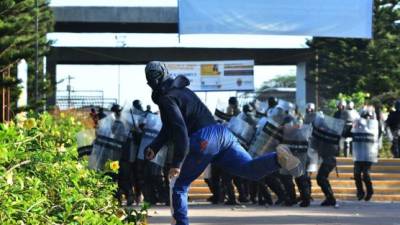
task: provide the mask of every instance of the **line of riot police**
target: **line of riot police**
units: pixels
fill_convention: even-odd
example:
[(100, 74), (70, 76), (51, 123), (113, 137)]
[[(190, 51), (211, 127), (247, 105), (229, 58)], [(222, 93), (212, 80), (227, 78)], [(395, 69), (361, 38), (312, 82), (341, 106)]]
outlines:
[[(116, 193), (116, 198), (121, 202), (125, 200), (127, 205), (140, 202), (143, 195), (143, 200), (152, 204), (160, 203), (169, 204), (168, 191), (168, 180), (164, 175), (168, 169), (168, 162), (170, 162), (172, 154), (172, 145), (164, 146), (162, 150), (158, 153), (156, 158), (150, 161), (145, 160), (144, 153), (145, 149), (159, 133), (162, 126), (161, 120), (159, 115), (153, 113), (148, 109), (144, 111), (139, 100), (135, 100), (131, 107), (127, 107), (123, 108), (115, 103), (110, 109), (111, 113), (104, 118), (98, 121), (97, 127), (95, 133), (95, 138), (92, 144), (92, 150), (89, 159), (89, 168), (96, 170), (107, 171), (108, 162), (119, 161), (119, 166), (118, 173), (108, 173), (118, 184), (118, 189)], [(83, 131), (80, 135), (87, 135)], [(83, 139), (78, 136), (78, 140)]]
[[(291, 206), (297, 204), (302, 207), (308, 207), (312, 201), (311, 192), (311, 174), (316, 173), (317, 183), (325, 196), (321, 206), (338, 206), (329, 180), (329, 176), (336, 166), (336, 159), (344, 142), (345, 155), (352, 154), (354, 162), (354, 176), (358, 199), (370, 200), (373, 194), (373, 189), (369, 173), (372, 163), (376, 163), (378, 159), (378, 147), (380, 132), (379, 124), (373, 111), (365, 108), (359, 116), (352, 103), (346, 111), (344, 102), (338, 101), (338, 112), (332, 117), (316, 111), (314, 103), (308, 103), (304, 117), (297, 113), (295, 105), (289, 102), (272, 97), (266, 102), (257, 101), (244, 105), (241, 112), (238, 101), (235, 97), (231, 97), (226, 108), (223, 103), (219, 102), (214, 116), (220, 123), (225, 124), (238, 139), (242, 146), (254, 157), (274, 151), (279, 144), (286, 144), (294, 155), (299, 158), (302, 164), (301, 171), (287, 171), (283, 169), (256, 182), (233, 176), (224, 171), (211, 163), (204, 173), (204, 177), (213, 195), (208, 200), (214, 204), (224, 202), (229, 205), (237, 204), (234, 185), (239, 194), (238, 202), (245, 203), (250, 201), (262, 205), (280, 205)], [(118, 182), (118, 191), (115, 196), (120, 200), (125, 196), (127, 204), (139, 203), (143, 195), (144, 200), (152, 204), (161, 203), (169, 204), (168, 189), (169, 185), (167, 176), (173, 153), (173, 147), (170, 143), (162, 149), (152, 161), (145, 160), (144, 153), (145, 149), (154, 139), (160, 131), (162, 124), (159, 115), (143, 110), (139, 100), (135, 100), (131, 107), (122, 108), (118, 105), (113, 105), (111, 112), (107, 117), (98, 121), (95, 138), (89, 160), (89, 167), (96, 170), (104, 170), (108, 161), (119, 161), (119, 174), (113, 178)], [(276, 194), (277, 200), (273, 202), (270, 190)], [(296, 197), (295, 184), (301, 196)], [(294, 179), (291, 174), (304, 174)], [(365, 182), (366, 192), (362, 189)]]
[[(338, 106), (339, 111), (332, 117), (316, 111), (313, 103), (307, 104), (305, 118), (298, 114), (295, 105), (289, 102), (271, 97), (265, 103), (256, 101), (243, 107), (243, 112), (239, 113), (237, 99), (231, 98), (229, 107), (224, 110), (223, 104), (219, 104), (215, 113), (216, 118), (227, 126), (238, 138), (243, 147), (254, 157), (275, 151), (277, 145), (282, 144), (287, 145), (294, 155), (299, 158), (303, 166), (299, 174), (306, 171), (303, 175), (294, 179), (290, 174), (297, 171), (286, 171), (282, 169), (277, 173), (268, 176), (257, 182), (252, 182), (241, 180), (234, 182), (239, 193), (239, 201), (246, 202), (249, 197), (252, 202), (262, 204), (273, 204), (269, 189), (273, 191), (277, 197), (275, 204), (290, 206), (297, 204), (302, 207), (308, 207), (312, 199), (311, 194), (311, 173), (317, 173), (316, 179), (325, 197), (320, 206), (338, 206), (329, 179), (329, 175), (337, 166), (336, 158), (339, 154), (342, 144), (346, 143), (344, 155), (352, 154), (354, 165), (354, 176), (358, 199), (370, 200), (373, 194), (373, 189), (369, 171), (372, 164), (377, 162), (378, 158), (379, 129), (379, 123), (372, 108), (362, 109), (360, 116), (354, 108), (354, 104), (350, 103), (346, 110), (343, 102), (339, 101)], [(231, 178), (222, 172), (217, 175), (214, 171), (219, 169), (211, 167), (211, 176), (205, 177), (213, 194), (210, 200), (214, 203), (221, 201), (221, 194), (228, 199), (226, 203), (231, 204), (236, 204)], [(218, 188), (221, 184), (219, 178), (228, 182), (222, 182), (222, 186), (225, 193)], [(301, 196), (296, 197), (295, 183)], [(363, 190), (362, 182), (366, 183), (366, 191)]]

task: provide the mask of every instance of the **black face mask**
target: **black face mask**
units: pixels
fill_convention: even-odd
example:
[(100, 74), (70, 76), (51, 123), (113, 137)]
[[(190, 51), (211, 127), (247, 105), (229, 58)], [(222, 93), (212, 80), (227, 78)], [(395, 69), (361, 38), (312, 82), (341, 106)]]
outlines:
[(162, 79), (163, 75), (160, 71), (156, 71), (152, 70), (146, 74), (147, 83), (153, 90), (157, 89), (160, 83), (160, 79)]

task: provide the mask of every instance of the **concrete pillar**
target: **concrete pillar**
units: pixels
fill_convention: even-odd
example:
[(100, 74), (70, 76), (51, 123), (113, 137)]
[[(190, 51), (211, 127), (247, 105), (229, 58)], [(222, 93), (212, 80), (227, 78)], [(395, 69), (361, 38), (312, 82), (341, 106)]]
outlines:
[(296, 103), (299, 108), (299, 111), (304, 114), (307, 101), (307, 96), (306, 77), (306, 72), (307, 70), (305, 61), (297, 64), (296, 75)]

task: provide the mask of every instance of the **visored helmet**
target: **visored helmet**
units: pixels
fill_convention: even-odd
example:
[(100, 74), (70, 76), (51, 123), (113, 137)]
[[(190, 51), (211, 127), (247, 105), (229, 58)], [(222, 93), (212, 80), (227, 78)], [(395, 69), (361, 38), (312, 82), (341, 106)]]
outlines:
[(337, 106), (336, 104), (337, 108), (341, 109), (345, 109), (347, 104), (345, 100), (338, 100), (337, 102)]
[(238, 106), (238, 99), (235, 97), (230, 97), (228, 101), (229, 104), (234, 106)]
[(353, 101), (349, 101), (347, 105), (347, 108), (351, 110), (354, 109), (354, 105), (355, 105)]
[(134, 108), (142, 111), (143, 110), (141, 101), (139, 100), (134, 100), (132, 104)]
[(269, 108), (275, 107), (278, 103), (278, 99), (276, 97), (270, 96), (268, 99), (268, 104)]
[(315, 110), (315, 104), (313, 103), (307, 103), (306, 108), (306, 112), (314, 112)]

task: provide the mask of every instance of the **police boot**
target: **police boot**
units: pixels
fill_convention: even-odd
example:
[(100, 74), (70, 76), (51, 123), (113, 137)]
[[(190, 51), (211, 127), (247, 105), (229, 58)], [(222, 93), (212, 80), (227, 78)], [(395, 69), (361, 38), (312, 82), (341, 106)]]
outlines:
[(362, 182), (361, 179), (361, 174), (360, 177), (356, 177), (356, 176), (354, 177), (357, 190), (357, 198), (358, 200), (362, 200), (364, 198), (365, 194), (363, 188)]
[(336, 200), (334, 197), (334, 195), (332, 189), (328, 180), (327, 181), (327, 177), (321, 176), (317, 176), (317, 182), (320, 187), (326, 198), (321, 204), (321, 206), (333, 206), (336, 204)]
[(364, 182), (366, 186), (366, 191), (367, 193), (365, 197), (365, 201), (369, 201), (372, 197), (373, 193), (374, 193), (372, 184), (369, 174), (364, 174)]
[(296, 194), (295, 187), (293, 181), (293, 177), (290, 175), (281, 175), (280, 177), (285, 189), (286, 193), (286, 198), (285, 205), (287, 206), (291, 206), (297, 203), (296, 198)]
[(363, 186), (361, 176), (361, 169), (359, 163), (356, 162), (354, 165), (354, 178), (357, 191), (357, 198), (358, 200), (362, 200), (364, 198), (365, 194), (363, 188)]
[(334, 196), (333, 192), (330, 185), (324, 185), (320, 187), (324, 193), (326, 198), (321, 204), (321, 206), (335, 206), (336, 204), (336, 200)]
[(135, 197), (133, 192), (132, 189), (130, 189), (127, 194), (126, 201), (127, 199), (127, 206), (131, 206), (135, 201)]
[(304, 175), (295, 180), (297, 184), (300, 193), (300, 197), (301, 201), (299, 205), (301, 207), (306, 207), (310, 206), (311, 196), (311, 194), (308, 181), (309, 177), (306, 175)]
[(226, 184), (225, 188), (225, 192), (227, 196), (227, 202), (226, 200), (225, 205), (238, 205), (238, 203), (237, 203), (234, 191), (233, 185), (231, 184)]
[(274, 192), (278, 199), (277, 200), (274, 204), (277, 205), (281, 205), (285, 202), (286, 196), (283, 185), (277, 177), (276, 173), (266, 177), (265, 181), (269, 188)]

